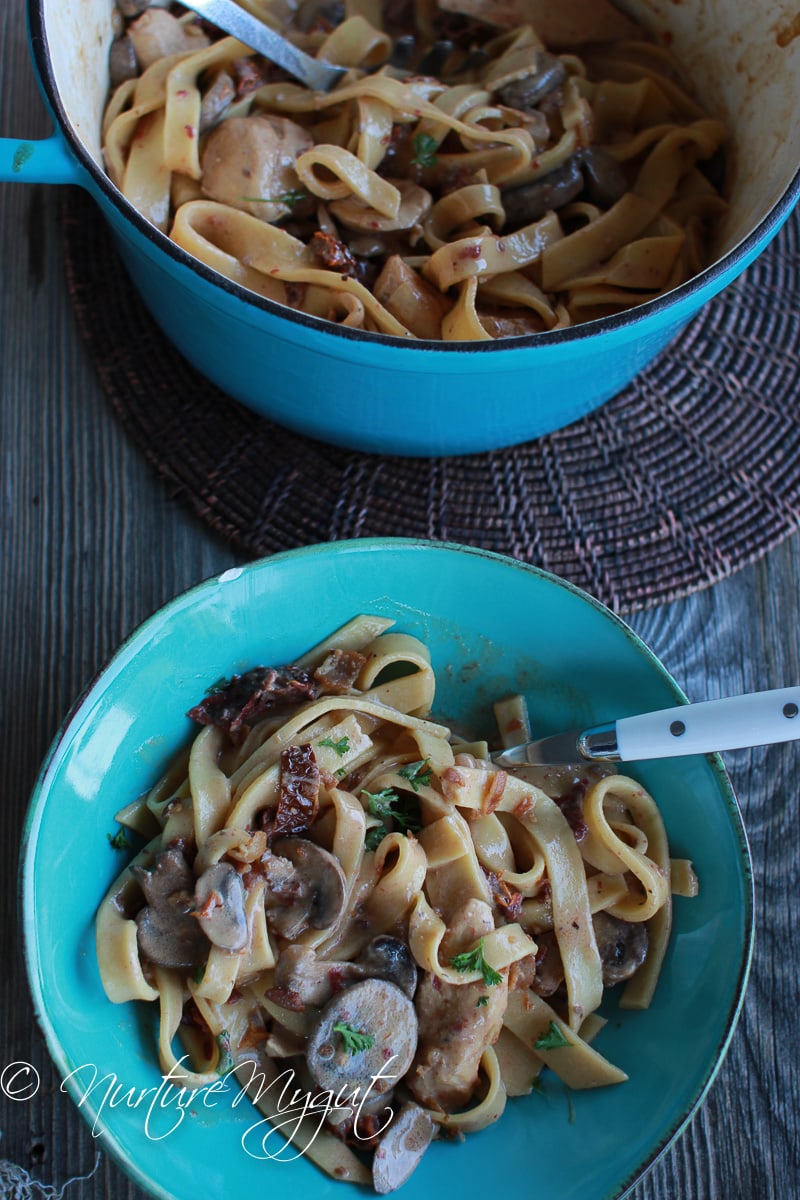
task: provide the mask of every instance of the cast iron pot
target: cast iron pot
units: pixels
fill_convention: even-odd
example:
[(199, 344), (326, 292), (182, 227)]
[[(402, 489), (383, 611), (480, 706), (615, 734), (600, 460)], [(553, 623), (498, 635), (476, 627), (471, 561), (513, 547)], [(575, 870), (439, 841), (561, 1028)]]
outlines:
[(800, 191), (800, 125), (795, 118), (800, 89), (800, 49), (794, 0), (639, 0), (624, 6), (657, 33), (666, 31), (707, 107), (733, 131), (729, 170), (731, 209), (722, 231), (715, 265), (667, 295), (627, 313), (561, 331), (507, 340), (475, 343), (408, 342), (324, 323), (253, 295), (195, 261), (142, 218), (105, 176), (100, 149), (101, 116), (107, 93), (107, 55), (112, 36), (112, 0), (28, 0), (28, 20), (32, 59), (56, 128), (51, 138), (33, 143), (0, 138), (0, 180), (74, 184), (89, 190), (110, 226), (132, 282), (163, 331), (192, 364), (228, 394), (264, 416), (311, 437), (365, 451), (420, 456), (477, 452), (517, 444), (570, 424), (615, 395), (668, 344), (704, 303), (730, 283), (765, 247), (789, 215)]

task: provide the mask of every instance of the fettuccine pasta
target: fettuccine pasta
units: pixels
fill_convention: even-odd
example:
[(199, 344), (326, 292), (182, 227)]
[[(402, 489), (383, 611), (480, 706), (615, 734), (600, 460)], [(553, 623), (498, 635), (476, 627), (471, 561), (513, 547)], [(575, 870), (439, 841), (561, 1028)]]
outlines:
[[(183, 249), (215, 271), (261, 296), (321, 320), (394, 337), (460, 342), (537, 334), (622, 311), (665, 294), (709, 265), (715, 227), (727, 207), (721, 193), (724, 126), (704, 111), (668, 49), (604, 0), (596, 0), (584, 32), (567, 34), (540, 6), (472, 0), (442, 0), (432, 5), (306, 0), (299, 7), (281, 0), (248, 0), (246, 7), (309, 54), (350, 68), (330, 93), (311, 91), (237, 41), (194, 17), (152, 7), (134, 17), (111, 48), (111, 93), (103, 122), (103, 147), (108, 174), (133, 205)], [(127, 0), (123, 11), (139, 11), (143, 5)]]
[[(117, 815), (147, 842), (113, 884), (98, 911), (96, 926), (99, 970), (109, 1000), (156, 1002), (160, 1012), (157, 1052), (162, 1074), (178, 1087), (203, 1089), (232, 1071), (268, 1121), (283, 1129), (287, 1118), (278, 1083), (290, 1075), (305, 1108), (291, 1130), (293, 1143), (333, 1177), (372, 1183), (380, 1193), (400, 1186), (434, 1136), (480, 1130), (500, 1118), (509, 1096), (526, 1095), (545, 1066), (573, 1089), (622, 1084), (628, 1076), (591, 1044), (604, 1023), (598, 1012), (606, 989), (624, 982), (620, 1004), (645, 1008), (654, 992), (670, 932), (673, 866), (659, 808), (637, 781), (596, 767), (508, 773), (493, 765), (486, 741), (468, 742), (432, 717), (436, 682), (427, 646), (378, 617), (357, 617), (289, 667), (257, 667), (208, 693), (188, 715), (200, 726), (189, 747), (150, 792)], [(527, 708), (519, 695), (496, 705), (500, 745), (507, 746), (530, 735)], [(697, 890), (689, 862), (674, 864), (680, 893)]]

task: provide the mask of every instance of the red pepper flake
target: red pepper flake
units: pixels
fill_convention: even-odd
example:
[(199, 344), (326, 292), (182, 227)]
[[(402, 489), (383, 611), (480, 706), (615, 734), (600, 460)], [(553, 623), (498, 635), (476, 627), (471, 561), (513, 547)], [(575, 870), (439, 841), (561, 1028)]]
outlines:
[(519, 731), (522, 727), (522, 720), (518, 717), (514, 717), (508, 724), (506, 728), (507, 732), (510, 733)]
[(513, 890), (500, 874), (484, 870), (494, 902), (502, 909), (509, 920), (514, 922), (518, 919), (521, 912), (523, 897), (521, 893)]
[(177, 97), (182, 99), (187, 97), (189, 93), (187, 89), (182, 89), (177, 90), (176, 95)]
[(535, 809), (535, 802), (531, 796), (524, 796), (515, 807), (514, 812), (515, 815), (522, 818), (530, 814)]
[(459, 251), (458, 258), (461, 259), (466, 259), (479, 260), (482, 255), (482, 249), (479, 243), (474, 245), (464, 247)]
[(184, 131), (186, 135), (189, 139), (194, 139), (195, 135), (195, 130), (194, 126), (190, 124), (186, 124), (184, 127)]
[(502, 798), (508, 777), (506, 772), (501, 770), (491, 774), (486, 788), (482, 797), (481, 811), (484, 816), (490, 814), (496, 809)]

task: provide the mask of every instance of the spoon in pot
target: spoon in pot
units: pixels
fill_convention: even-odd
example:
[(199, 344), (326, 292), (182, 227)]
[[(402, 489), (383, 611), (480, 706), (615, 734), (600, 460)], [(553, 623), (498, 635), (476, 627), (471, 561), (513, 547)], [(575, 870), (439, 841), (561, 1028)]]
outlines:
[(492, 755), (492, 760), (501, 767), (528, 765), (561, 765), (585, 762), (613, 762), (668, 758), (777, 743), (800, 739), (800, 687), (796, 686), (685, 705), (622, 719), (582, 730), (577, 730), (507, 748)]
[(182, 0), (184, 5), (268, 59), (280, 66), (310, 88), (319, 91), (330, 91), (346, 73), (348, 68), (328, 63), (310, 56), (253, 16), (232, 0)]

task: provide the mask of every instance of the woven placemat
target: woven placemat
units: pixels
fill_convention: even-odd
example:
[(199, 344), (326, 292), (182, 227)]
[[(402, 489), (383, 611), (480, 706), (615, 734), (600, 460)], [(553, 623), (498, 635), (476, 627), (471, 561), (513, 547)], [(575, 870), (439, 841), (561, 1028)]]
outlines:
[(373, 456), (323, 445), (268, 422), (231, 400), (191, 368), (158, 330), (128, 282), (104, 223), (87, 195), (74, 187), (63, 193), (68, 281), (77, 319), (111, 403), (128, 431), (169, 485), (170, 491), (247, 556), (258, 557), (297, 546), (350, 537), (395, 535), (457, 541), (513, 555), (567, 578), (622, 613), (680, 597), (724, 578), (800, 527), (800, 287), (797, 282), (800, 221), (797, 211), (760, 259), (696, 318), (673, 345), (627, 389), (592, 415), (566, 429), (514, 449), (439, 460)]

